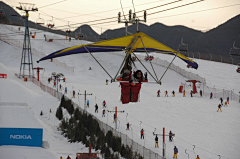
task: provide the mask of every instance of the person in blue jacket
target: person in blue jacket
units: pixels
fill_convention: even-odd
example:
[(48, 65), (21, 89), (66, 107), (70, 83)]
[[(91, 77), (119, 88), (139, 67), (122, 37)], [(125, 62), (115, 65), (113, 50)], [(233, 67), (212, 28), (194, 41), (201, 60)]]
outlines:
[(89, 100), (87, 100), (87, 106), (89, 109)]
[(174, 154), (173, 158), (176, 158), (174, 157), (178, 158), (177, 157), (178, 150), (176, 146), (174, 146)]

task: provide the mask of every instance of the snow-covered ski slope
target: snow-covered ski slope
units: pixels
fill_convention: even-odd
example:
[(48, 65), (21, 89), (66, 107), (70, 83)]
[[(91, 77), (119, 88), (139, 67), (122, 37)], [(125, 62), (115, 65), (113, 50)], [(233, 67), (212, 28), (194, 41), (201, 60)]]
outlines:
[[(71, 97), (71, 90), (82, 93), (86, 90), (94, 95), (86, 97), (90, 100), (90, 107), (88, 111), (95, 115), (101, 120), (109, 124), (114, 128), (113, 118), (113, 114), (109, 114), (102, 118), (102, 101), (106, 99), (107, 105), (107, 110), (113, 110), (116, 105), (119, 110), (125, 110), (125, 113), (118, 114), (120, 123), (118, 130), (125, 133), (135, 141), (162, 155), (162, 141), (160, 136), (159, 148), (154, 148), (154, 139), (153, 132), (156, 128), (156, 134), (161, 134), (164, 126), (167, 133), (171, 130), (176, 136), (173, 142), (166, 141), (167, 158), (172, 158), (174, 145), (178, 147), (179, 151), (178, 158), (183, 159), (188, 158), (185, 149), (189, 155), (189, 158), (193, 158), (198, 155), (202, 158), (218, 159), (221, 154), (221, 158), (238, 159), (238, 154), (240, 147), (240, 126), (239, 121), (240, 104), (236, 102), (232, 102), (226, 107), (222, 107), (222, 112), (217, 112), (217, 106), (219, 103), (219, 99), (209, 99), (209, 97), (201, 97), (197, 93), (191, 98), (188, 92), (184, 98), (181, 93), (176, 93), (176, 97), (172, 97), (171, 92), (173, 91), (178, 92), (179, 85), (187, 79), (171, 70), (167, 72), (162, 81), (162, 85), (152, 84), (143, 84), (141, 89), (140, 102), (122, 105), (119, 99), (120, 95), (120, 90), (119, 83), (113, 83), (105, 84), (105, 80), (110, 78), (107, 75), (89, 54), (82, 54), (62, 57), (58, 58), (61, 62), (65, 62), (69, 66), (74, 67), (74, 73), (65, 70), (47, 61), (43, 61), (38, 64), (35, 62), (39, 57), (33, 56), (34, 66), (40, 66), (46, 68), (41, 73), (40, 80), (47, 85), (53, 86), (47, 83), (47, 79), (51, 72), (64, 73), (67, 82), (61, 84), (68, 87), (68, 92), (67, 96)], [(18, 102), (27, 103), (36, 116), (44, 129), (43, 139), (49, 142), (50, 149), (44, 150), (50, 154), (54, 154), (55, 158), (79, 152), (83, 146), (79, 143), (67, 143), (67, 139), (64, 139), (57, 130), (58, 120), (54, 117), (59, 101), (52, 97), (30, 82), (25, 82), (15, 77), (13, 73), (19, 73), (20, 60), (22, 52), (20, 48), (12, 46), (0, 41), (0, 54), (1, 72), (5, 71), (9, 74), (7, 79), (0, 79), (0, 87), (5, 89), (0, 89), (0, 102)], [(240, 74), (236, 74), (236, 66), (197, 59), (199, 66), (198, 70), (189, 70), (205, 78), (208, 86), (220, 89), (234, 90), (235, 94), (240, 91)], [(73, 45), (66, 42), (61, 44), (45, 42), (43, 36), (45, 34), (52, 34), (47, 32), (37, 33), (36, 39), (31, 39), (32, 48), (48, 54), (52, 52)], [(114, 77), (124, 57), (110, 53), (99, 53), (94, 55), (99, 61), (109, 72)], [(31, 148), (24, 147), (0, 146), (0, 158), (11, 158), (15, 156), (8, 151), (21, 151), (25, 148), (31, 154), (36, 152)], [(187, 64), (177, 58), (173, 63), (185, 69)], [(84, 97), (80, 96), (72, 100), (78, 103), (83, 109)], [(157, 73), (160, 77), (166, 69), (155, 65), (154, 66)], [(161, 55), (155, 55), (170, 62), (173, 56)], [(145, 140), (140, 140), (140, 127), (145, 130)], [(96, 103), (100, 106), (97, 114), (94, 113), (94, 106)], [(126, 131), (126, 122), (132, 123), (130, 131)], [(159, 88), (161, 91), (161, 97), (155, 97)], [(169, 97), (164, 97), (164, 93), (167, 89), (169, 93)], [(137, 68), (145, 71), (137, 61)], [(11, 32), (11, 31), (1, 28), (0, 32)], [(14, 37), (17, 39), (23, 39), (21, 35)], [(144, 62), (149, 69), (151, 67), (149, 63)], [(50, 107), (52, 111), (49, 119), (49, 111)], [(45, 115), (40, 116), (41, 109)], [(65, 37), (57, 35), (64, 40)], [(87, 70), (90, 66), (93, 70)], [(32, 158), (28, 156), (25, 158)]]

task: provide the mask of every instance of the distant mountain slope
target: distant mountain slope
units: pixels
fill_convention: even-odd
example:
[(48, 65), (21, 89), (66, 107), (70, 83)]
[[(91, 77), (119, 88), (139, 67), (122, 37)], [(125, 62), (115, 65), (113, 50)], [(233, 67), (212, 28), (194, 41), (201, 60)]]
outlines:
[[(178, 25), (174, 26), (167, 26), (160, 23), (156, 23), (149, 26), (144, 24), (139, 24), (140, 31), (146, 34), (164, 44), (176, 50), (177, 50), (182, 38), (184, 43), (188, 44), (189, 52), (195, 52), (195, 57), (198, 56), (197, 52), (209, 54), (209, 53), (222, 56), (229, 57), (229, 51), (234, 41), (236, 47), (240, 48), (240, 15), (237, 15), (226, 22), (211, 30), (205, 33), (183, 26)], [(125, 36), (125, 27), (120, 28), (112, 30), (108, 30), (103, 33), (99, 35), (88, 25), (82, 25), (75, 30), (71, 35), (74, 37), (81, 34), (85, 37), (83, 38), (92, 41), (97, 41), (103, 39), (110, 39)], [(25, 22), (17, 12), (9, 6), (4, 3), (5, 2), (0, 2), (0, 4), (5, 12), (5, 17), (0, 18), (0, 23), (8, 23), (16, 25), (24, 25), (24, 21)], [(66, 31), (57, 30), (53, 30), (37, 24), (30, 21), (28, 26), (42, 30), (47, 30), (54, 33), (65, 35), (67, 35)], [(136, 33), (136, 25), (132, 25), (128, 27), (128, 31), (132, 33)], [(123, 24), (119, 24), (119, 26), (123, 26)]]

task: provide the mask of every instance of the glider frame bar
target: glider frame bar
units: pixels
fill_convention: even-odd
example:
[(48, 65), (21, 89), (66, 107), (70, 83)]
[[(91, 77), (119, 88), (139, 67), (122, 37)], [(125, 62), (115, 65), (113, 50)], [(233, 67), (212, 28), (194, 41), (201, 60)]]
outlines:
[(158, 82), (162, 83), (161, 82), (161, 80), (167, 71), (174, 60), (177, 56), (178, 55), (178, 51), (175, 56), (167, 68)]
[[(151, 66), (155, 74), (155, 75), (158, 82), (158, 78), (153, 66), (151, 60), (150, 62)], [(149, 57), (148, 53), (143, 42), (142, 38), (140, 37), (142, 43), (146, 53), (148, 57)]]
[[(134, 41), (135, 41), (131, 48), (130, 47), (130, 51), (129, 52), (125, 51), (127, 53), (118, 71), (115, 77), (112, 81), (112, 82), (116, 80), (117, 76), (125, 61), (127, 59), (131, 52), (137, 41), (139, 37), (135, 37)], [(130, 45), (131, 45), (131, 44), (130, 43)]]
[(97, 62), (102, 68), (110, 77), (112, 80), (113, 78), (111, 76), (104, 68), (98, 61), (92, 54), (86, 47), (85, 45), (84, 47), (90, 54)]
[(155, 78), (148, 70), (143, 64), (139, 58), (133, 53), (133, 54), (138, 60), (147, 71), (157, 83), (159, 82), (155, 79)]

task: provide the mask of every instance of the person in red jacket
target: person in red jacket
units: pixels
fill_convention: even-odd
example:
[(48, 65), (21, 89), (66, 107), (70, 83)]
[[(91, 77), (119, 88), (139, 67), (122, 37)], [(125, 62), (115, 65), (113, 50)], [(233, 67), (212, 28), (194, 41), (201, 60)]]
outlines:
[(157, 97), (160, 97), (160, 88), (157, 92)]
[(144, 139), (144, 130), (142, 128), (140, 132), (141, 134), (141, 139)]

